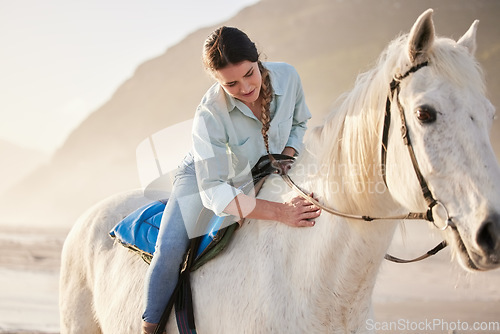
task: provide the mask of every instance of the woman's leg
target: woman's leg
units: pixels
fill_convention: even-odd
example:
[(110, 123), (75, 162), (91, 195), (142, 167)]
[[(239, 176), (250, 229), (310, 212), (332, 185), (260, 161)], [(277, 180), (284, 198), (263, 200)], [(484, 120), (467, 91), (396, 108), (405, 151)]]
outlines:
[[(177, 283), (179, 271), (183, 256), (189, 245), (189, 239), (186, 230), (185, 223), (190, 224), (198, 218), (199, 213), (203, 206), (198, 191), (195, 174), (182, 174), (177, 177), (170, 197), (165, 208), (160, 226), (158, 238), (154, 255), (146, 276), (145, 311), (143, 315), (143, 321), (150, 323), (158, 323), (172, 293)], [(182, 210), (186, 201), (189, 201), (189, 210)]]

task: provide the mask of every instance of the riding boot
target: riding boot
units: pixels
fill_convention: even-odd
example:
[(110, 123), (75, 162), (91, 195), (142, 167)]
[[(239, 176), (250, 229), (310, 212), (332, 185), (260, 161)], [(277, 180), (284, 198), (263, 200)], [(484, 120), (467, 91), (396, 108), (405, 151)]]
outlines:
[[(158, 324), (146, 322), (147, 321), (143, 321), (142, 326), (142, 334), (153, 334)], [(163, 334), (166, 334), (166, 331), (164, 331)]]

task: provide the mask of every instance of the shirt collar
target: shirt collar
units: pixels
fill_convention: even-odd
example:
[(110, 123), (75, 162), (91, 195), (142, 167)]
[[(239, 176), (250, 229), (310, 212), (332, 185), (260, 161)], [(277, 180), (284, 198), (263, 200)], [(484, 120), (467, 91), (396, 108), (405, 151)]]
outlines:
[(224, 95), (226, 99), (227, 107), (228, 111), (230, 112), (236, 108), (237, 100), (232, 96), (227, 93), (226, 92), (222, 87), (223, 86), (219, 86), (220, 91), (221, 90)]
[(278, 81), (278, 79), (275, 74), (270, 70), (269, 69), (271, 80), (271, 82), (274, 92), (275, 95), (282, 95), (285, 93), (282, 86), (282, 82)]

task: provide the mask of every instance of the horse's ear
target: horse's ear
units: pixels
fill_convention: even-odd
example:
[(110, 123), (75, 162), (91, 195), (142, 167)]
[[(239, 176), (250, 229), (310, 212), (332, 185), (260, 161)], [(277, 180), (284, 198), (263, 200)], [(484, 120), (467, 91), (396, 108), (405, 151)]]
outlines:
[(419, 17), (413, 26), (409, 34), (408, 51), (411, 62), (414, 63), (418, 60), (422, 58), (427, 59), (426, 54), (433, 44), (435, 33), (434, 25), (432, 19), (433, 9), (429, 9), (419, 16)]
[(479, 22), (479, 20), (475, 20), (471, 26), (468, 30), (460, 39), (457, 43), (462, 46), (466, 47), (472, 55), (474, 55), (476, 51), (477, 47), (476, 40), (476, 33)]

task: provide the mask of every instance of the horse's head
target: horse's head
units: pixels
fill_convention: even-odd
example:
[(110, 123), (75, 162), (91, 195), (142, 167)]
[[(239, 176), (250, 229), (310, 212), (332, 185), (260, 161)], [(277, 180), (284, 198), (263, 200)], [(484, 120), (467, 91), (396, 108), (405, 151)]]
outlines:
[[(444, 235), (463, 267), (472, 270), (489, 270), (500, 266), (500, 170), (489, 139), (489, 132), (494, 116), (494, 108), (485, 95), (484, 80), (482, 73), (474, 57), (476, 46), (475, 38), (478, 21), (474, 22), (467, 33), (457, 42), (450, 39), (436, 37), (432, 20), (432, 10), (428, 10), (419, 17), (408, 36), (400, 39), (399, 56), (393, 63), (392, 76), (408, 75), (395, 81), (400, 85), (391, 93), (391, 124), (388, 136), (386, 170), (388, 188), (393, 197), (409, 209), (421, 211), (427, 207), (414, 165), (416, 164), (429, 188), (433, 198), (439, 203), (432, 208), (435, 225), (444, 229)], [(414, 150), (416, 163), (412, 163), (407, 145), (403, 141), (400, 129), (406, 123), (410, 146)]]

